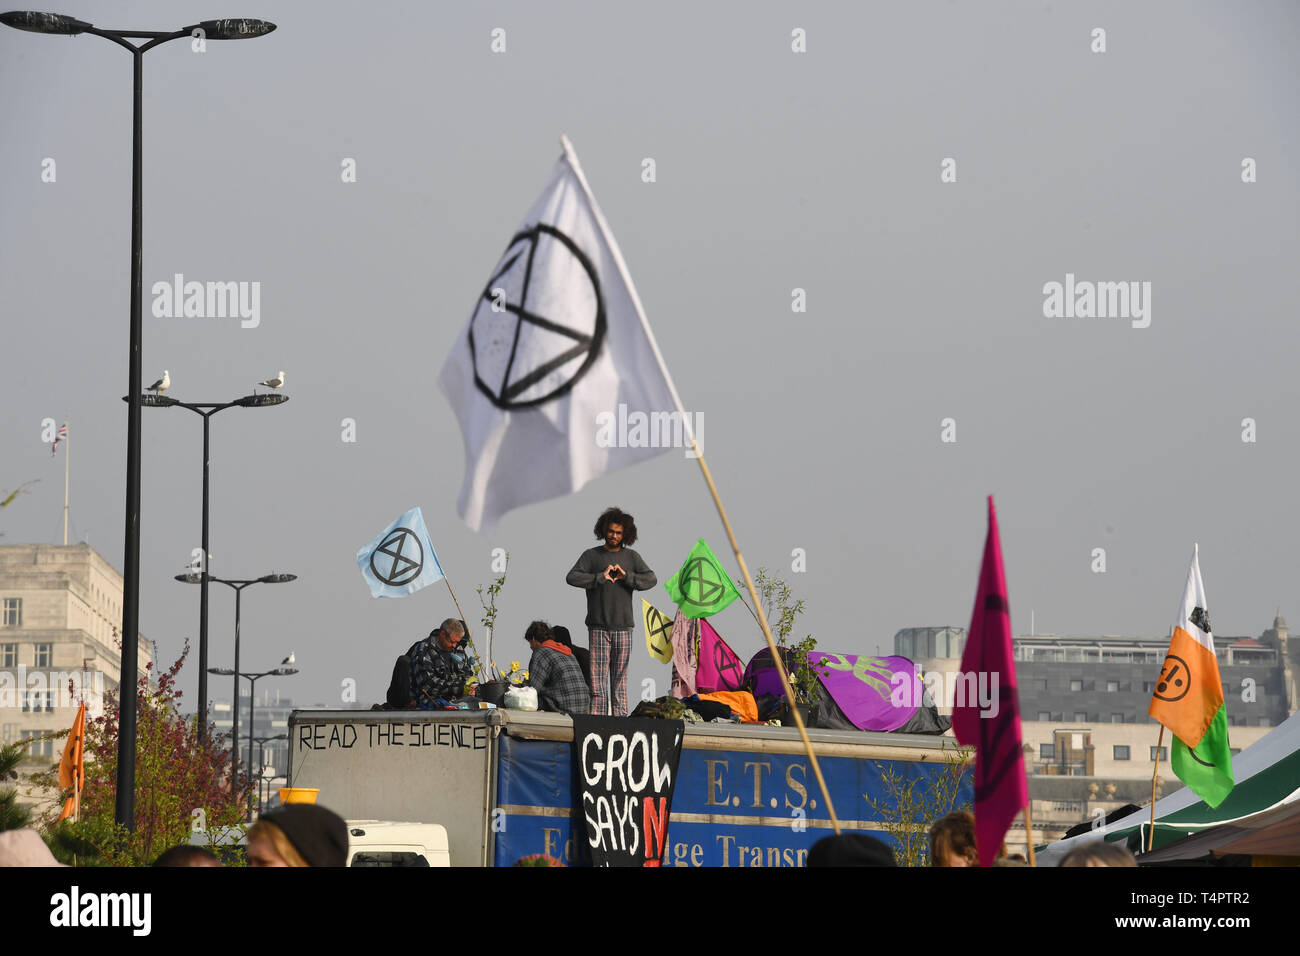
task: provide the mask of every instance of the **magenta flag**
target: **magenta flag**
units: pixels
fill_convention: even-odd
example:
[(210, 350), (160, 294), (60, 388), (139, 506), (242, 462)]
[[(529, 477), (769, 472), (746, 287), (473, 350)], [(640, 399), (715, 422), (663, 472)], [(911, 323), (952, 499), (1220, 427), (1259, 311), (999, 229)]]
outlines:
[(704, 692), (740, 690), (746, 666), (706, 619), (700, 619), (700, 647), (696, 683), (697, 691)]
[(960, 745), (976, 747), (975, 822), (979, 866), (991, 866), (1015, 817), (1027, 804), (1028, 794), (1021, 747), (1022, 741), (1008, 599), (996, 516), (992, 496), (988, 500), (988, 531), (972, 619), (963, 655), (952, 717), (953, 728)]

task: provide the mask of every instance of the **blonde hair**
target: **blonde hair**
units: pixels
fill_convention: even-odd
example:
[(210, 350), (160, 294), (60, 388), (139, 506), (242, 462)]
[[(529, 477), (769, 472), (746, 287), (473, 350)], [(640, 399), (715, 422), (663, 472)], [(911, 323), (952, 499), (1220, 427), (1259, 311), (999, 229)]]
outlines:
[(247, 832), (247, 837), (250, 841), (256, 838), (263, 838), (269, 840), (285, 863), (292, 867), (311, 867), (296, 849), (283, 830), (270, 821), (258, 820)]
[(1133, 855), (1123, 845), (1096, 840), (1077, 847), (1070, 852), (1059, 865), (1062, 867), (1136, 867), (1137, 863)]

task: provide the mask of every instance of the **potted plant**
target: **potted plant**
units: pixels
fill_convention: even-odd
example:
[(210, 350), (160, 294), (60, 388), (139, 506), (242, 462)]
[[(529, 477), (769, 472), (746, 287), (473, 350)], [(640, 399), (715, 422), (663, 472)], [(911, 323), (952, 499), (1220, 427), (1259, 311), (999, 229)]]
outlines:
[[(805, 724), (809, 724), (810, 708), (819, 699), (818, 682), (820, 671), (808, 658), (818, 645), (811, 633), (795, 644), (791, 639), (798, 617), (805, 609), (804, 599), (793, 600), (790, 586), (780, 578), (772, 575), (764, 567), (759, 569), (755, 582), (764, 614), (773, 630), (773, 636), (787, 670), (794, 696), (794, 706), (798, 708)], [(786, 700), (781, 720), (793, 722), (789, 714), (790, 701)]]
[[(501, 576), (486, 587), (479, 585), (476, 590), (483, 608), (483, 615), (480, 620), (487, 632), (487, 648), (491, 656), (493, 632), (498, 612), (496, 600), (506, 581), (506, 572), (508, 568), (509, 553), (506, 551), (501, 569)], [(482, 661), (475, 650), (477, 662), (476, 675), (480, 678), (486, 678), (477, 688), (477, 696), (479, 700), (499, 706), (503, 705), (504, 696), (512, 681), (500, 671), (495, 662), (491, 660), (489, 672), (484, 675)], [(510, 673), (516, 673), (519, 668), (518, 662), (514, 662), (514, 667)]]

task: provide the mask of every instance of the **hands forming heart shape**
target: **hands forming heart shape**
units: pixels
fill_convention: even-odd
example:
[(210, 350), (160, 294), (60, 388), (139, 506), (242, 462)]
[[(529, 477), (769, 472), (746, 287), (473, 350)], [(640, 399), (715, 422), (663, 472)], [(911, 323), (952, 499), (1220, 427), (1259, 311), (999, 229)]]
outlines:
[(604, 571), (604, 578), (612, 583), (616, 583), (626, 577), (626, 574), (620, 565), (611, 564)]

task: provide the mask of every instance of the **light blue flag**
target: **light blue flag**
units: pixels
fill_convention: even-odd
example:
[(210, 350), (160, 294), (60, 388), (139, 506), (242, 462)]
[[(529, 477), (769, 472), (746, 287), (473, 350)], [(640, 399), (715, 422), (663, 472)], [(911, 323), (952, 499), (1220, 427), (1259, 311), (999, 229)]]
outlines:
[(404, 597), (445, 577), (427, 531), (421, 510), (418, 506), (400, 516), (382, 533), (358, 551), (357, 562), (374, 597)]

